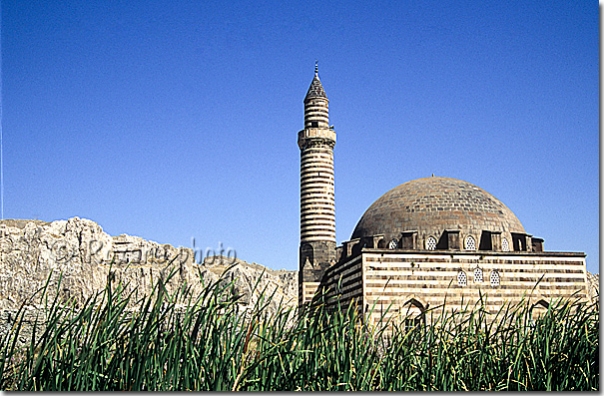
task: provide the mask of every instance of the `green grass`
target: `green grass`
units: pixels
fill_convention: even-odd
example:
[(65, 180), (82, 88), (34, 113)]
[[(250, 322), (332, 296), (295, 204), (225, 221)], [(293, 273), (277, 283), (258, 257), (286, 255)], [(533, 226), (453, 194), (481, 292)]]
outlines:
[(444, 390), (599, 390), (599, 306), (574, 300), (551, 303), (546, 313), (533, 323), (530, 319), (530, 306), (506, 306), (496, 314), (489, 314), (478, 305), (463, 312), (448, 313), (428, 318), (432, 325), (406, 329), (394, 322), (387, 330), (365, 326), (354, 308), (327, 310), (322, 303), (303, 312), (281, 309), (269, 316), (266, 307), (272, 296), (264, 293), (251, 310), (243, 312), (232, 296), (232, 284), (224, 280), (208, 285), (199, 296), (188, 295), (186, 286), (170, 295), (164, 286), (169, 279), (156, 283), (152, 294), (141, 298), (108, 281), (107, 288), (78, 308), (48, 299), (48, 287), (31, 297), (45, 304), (30, 332), (24, 333), (26, 318), (24, 307), (19, 311), (11, 329), (0, 340), (1, 390), (163, 390)]

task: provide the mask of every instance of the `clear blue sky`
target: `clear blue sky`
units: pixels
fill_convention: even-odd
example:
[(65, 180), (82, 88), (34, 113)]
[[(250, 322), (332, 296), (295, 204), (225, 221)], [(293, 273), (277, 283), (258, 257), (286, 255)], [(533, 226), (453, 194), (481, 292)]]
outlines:
[(299, 238), (299, 150), (295, 141), (303, 123), (303, 98), (312, 79), (315, 59), (319, 59), (320, 75), (330, 101), (330, 116), (339, 138), (335, 150), (337, 231), (338, 243), (347, 240), (364, 210), (387, 190), (412, 179), (434, 175), (459, 178), (478, 185), (505, 203), (520, 219), (528, 233), (544, 238), (546, 250), (587, 252), (588, 271), (598, 272), (599, 242), (598, 5), (587, 1), (177, 1), (56, 1), (2, 0), (2, 120), (4, 143), (4, 218), (36, 218), (49, 221), (77, 216), (92, 219), (113, 235), (125, 233), (189, 248), (193, 236), (200, 247), (232, 246), (242, 259), (275, 268), (296, 269)]

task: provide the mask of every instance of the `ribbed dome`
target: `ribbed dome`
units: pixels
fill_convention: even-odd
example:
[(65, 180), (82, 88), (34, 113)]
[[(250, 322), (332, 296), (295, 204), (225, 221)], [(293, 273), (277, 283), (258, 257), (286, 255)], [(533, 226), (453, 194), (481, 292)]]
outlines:
[(384, 234), (386, 241), (399, 237), (403, 231), (417, 231), (420, 238), (431, 236), (437, 238), (446, 230), (458, 230), (465, 235), (481, 236), (482, 231), (501, 232), (503, 236), (510, 237), (510, 232), (525, 233), (523, 226), (510, 209), (489, 193), (472, 184), (458, 179), (439, 177), (430, 177), (413, 180), (400, 185), (387, 192), (371, 205), (358, 223), (350, 239)]

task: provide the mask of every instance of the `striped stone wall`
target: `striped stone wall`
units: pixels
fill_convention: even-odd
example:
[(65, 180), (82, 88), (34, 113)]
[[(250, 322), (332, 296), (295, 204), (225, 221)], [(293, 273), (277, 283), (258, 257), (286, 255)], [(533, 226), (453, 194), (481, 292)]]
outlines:
[(434, 309), (435, 314), (439, 313), (446, 301), (446, 309), (460, 310), (467, 307), (473, 307), (482, 294), (487, 310), (495, 314), (505, 302), (519, 302), (523, 297), (529, 298), (532, 304), (541, 302), (544, 307), (553, 299), (575, 297), (588, 299), (585, 255), (581, 253), (560, 253), (554, 252), (526, 254), (521, 252), (480, 254), (465, 252), (445, 253), (439, 252), (405, 253), (382, 249), (364, 249), (360, 256), (340, 264), (329, 270), (323, 284), (327, 286), (339, 282), (346, 287), (341, 288), (341, 296), (345, 306), (352, 297), (362, 298), (362, 308), (372, 322), (378, 323), (382, 314), (388, 316), (405, 314), (420, 315), (425, 309)]
[(304, 101), (304, 129), (298, 133), (298, 144), (301, 153), (300, 184), (300, 216), (299, 285), (299, 304), (301, 305), (311, 301), (326, 270), (336, 262), (335, 201), (334, 158), (333, 151), (336, 141), (336, 133), (329, 125), (329, 114), (328, 99), (318, 76), (318, 68), (316, 67), (314, 76)]
[(347, 308), (351, 302), (356, 302), (359, 308), (362, 308), (363, 294), (363, 262), (361, 256), (357, 256), (351, 260), (331, 267), (326, 271), (321, 286), (327, 295), (328, 307), (333, 308), (337, 301), (334, 297), (339, 296), (339, 300), (343, 308)]
[(300, 171), (301, 183), (301, 214), (300, 223), (301, 227), (300, 242), (321, 241), (336, 241), (335, 229), (335, 201), (333, 148), (335, 144), (335, 132), (330, 130), (308, 129), (300, 132), (299, 137), (301, 152), (301, 167)]

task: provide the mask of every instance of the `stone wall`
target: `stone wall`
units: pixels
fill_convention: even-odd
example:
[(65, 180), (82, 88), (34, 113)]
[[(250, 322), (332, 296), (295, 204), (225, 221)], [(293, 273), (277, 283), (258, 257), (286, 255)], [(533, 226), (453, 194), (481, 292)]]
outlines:
[(412, 252), (399, 252), (386, 249), (370, 249), (364, 248), (362, 254), (329, 269), (321, 285), (332, 296), (340, 295), (340, 304), (347, 307), (354, 299), (360, 311), (369, 313), (374, 323), (378, 323), (383, 313), (386, 319), (393, 315), (404, 315), (408, 312), (419, 315), (432, 308), (437, 316), (445, 302), (448, 310), (459, 310), (472, 307), (482, 297), (486, 304), (485, 309), (493, 313), (497, 312), (504, 303), (520, 302), (523, 298), (544, 307), (553, 299), (575, 297), (593, 301), (598, 298), (599, 275), (588, 274), (585, 268), (584, 255), (579, 253), (555, 253), (492, 252), (483, 254), (465, 252), (445, 253), (436, 251)]

